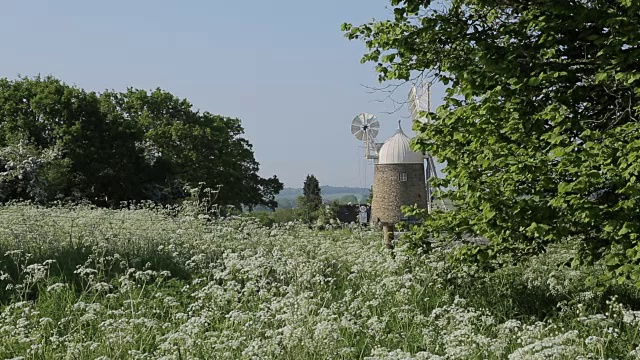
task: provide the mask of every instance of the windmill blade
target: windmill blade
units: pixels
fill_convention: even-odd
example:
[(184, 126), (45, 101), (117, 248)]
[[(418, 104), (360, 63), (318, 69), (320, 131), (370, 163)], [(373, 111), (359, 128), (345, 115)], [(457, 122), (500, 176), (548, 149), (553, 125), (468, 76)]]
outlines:
[(374, 138), (378, 135), (380, 127), (380, 124), (378, 120), (374, 118), (374, 121), (369, 124), (369, 132), (371, 137)]
[(379, 127), (379, 124), (376, 116), (372, 114), (362, 114), (364, 115), (363, 124), (368, 125), (366, 126), (370, 127), (374, 124), (378, 124)]
[(360, 127), (356, 127), (352, 125), (352, 133), (357, 139), (362, 141), (365, 137), (366, 131), (362, 130)]
[(375, 147), (376, 141), (376, 137), (379, 131), (380, 125), (375, 115), (368, 113), (360, 113), (352, 120), (351, 129), (352, 134), (359, 140), (364, 142), (365, 154), (365, 159), (376, 159), (378, 155), (377, 147)]
[(352, 120), (351, 129), (352, 134), (359, 140), (363, 140), (365, 136), (365, 118), (364, 114), (359, 114)]
[(365, 122), (365, 114), (363, 113), (359, 114), (352, 120), (352, 125), (362, 126)]
[(354, 136), (359, 140), (365, 140), (373, 138), (377, 135), (379, 131), (380, 125), (375, 115), (367, 113), (361, 113), (354, 118), (351, 125), (351, 131)]
[(421, 114), (423, 112), (429, 112), (431, 111), (430, 107), (431, 103), (430, 94), (430, 88), (431, 84), (430, 83), (426, 85), (423, 84), (417, 87), (413, 85), (408, 96), (409, 109), (411, 113), (413, 120), (423, 122), (427, 121), (426, 117)]
[(427, 83), (429, 84), (423, 84), (421, 87), (422, 89), (418, 97), (418, 104), (421, 110), (426, 112), (430, 112), (431, 110), (431, 83)]
[(412, 86), (409, 93), (408, 98), (408, 104), (410, 112), (414, 121), (419, 119), (419, 106), (418, 99), (415, 86)]

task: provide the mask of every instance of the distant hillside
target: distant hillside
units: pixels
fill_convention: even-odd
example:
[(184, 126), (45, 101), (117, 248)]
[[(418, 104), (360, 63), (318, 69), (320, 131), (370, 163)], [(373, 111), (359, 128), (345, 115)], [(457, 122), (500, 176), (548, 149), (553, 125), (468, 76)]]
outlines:
[[(336, 195), (346, 195), (351, 194), (355, 195), (359, 197), (364, 195), (368, 197), (370, 190), (369, 188), (349, 187), (340, 187), (328, 186), (324, 185), (326, 186), (321, 186), (321, 193), (323, 197), (327, 196)], [(303, 188), (289, 188), (285, 187), (279, 194), (277, 197), (288, 198), (295, 198), (299, 196), (303, 195)]]
[[(324, 200), (335, 200), (347, 197), (348, 196), (353, 196), (359, 200), (368, 198), (370, 192), (370, 188), (348, 187), (337, 187), (324, 185), (326, 186), (321, 186), (321, 195)], [(284, 188), (276, 197), (276, 201), (278, 201), (281, 208), (289, 208), (295, 206), (295, 201), (297, 197), (303, 195), (303, 188)]]

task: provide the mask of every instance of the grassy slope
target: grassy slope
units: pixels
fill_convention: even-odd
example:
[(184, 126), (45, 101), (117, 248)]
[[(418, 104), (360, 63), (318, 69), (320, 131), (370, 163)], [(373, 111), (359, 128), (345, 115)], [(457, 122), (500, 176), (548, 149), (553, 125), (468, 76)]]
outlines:
[(522, 266), (510, 267), (491, 274), (480, 274), (470, 267), (465, 276), (456, 276), (444, 258), (450, 249), (438, 246), (430, 255), (409, 255), (400, 247), (393, 256), (382, 248), (379, 233), (344, 229), (316, 232), (297, 225), (266, 230), (249, 219), (207, 223), (191, 217), (168, 217), (149, 210), (121, 211), (79, 209), (46, 210), (23, 206), (0, 209), (0, 358), (18, 357), (51, 359), (64, 358), (138, 359), (239, 358), (316, 359), (336, 358), (407, 359), (521, 359), (634, 358), (639, 341), (640, 314), (627, 309), (638, 304), (638, 292), (620, 286), (600, 293), (584, 284), (585, 274), (599, 271), (595, 268), (573, 270), (556, 266), (569, 256), (572, 248), (566, 244)]

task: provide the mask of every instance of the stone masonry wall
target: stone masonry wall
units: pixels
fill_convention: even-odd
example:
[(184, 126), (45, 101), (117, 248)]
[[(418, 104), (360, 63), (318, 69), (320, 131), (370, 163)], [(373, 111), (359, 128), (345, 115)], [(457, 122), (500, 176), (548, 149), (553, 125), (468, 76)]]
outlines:
[[(397, 223), (403, 216), (400, 206), (417, 204), (420, 208), (426, 208), (427, 202), (427, 194), (425, 184), (424, 164), (376, 164), (374, 170), (373, 195), (371, 221), (373, 223), (380, 222)], [(407, 173), (407, 181), (404, 182), (400, 181), (400, 173)]]

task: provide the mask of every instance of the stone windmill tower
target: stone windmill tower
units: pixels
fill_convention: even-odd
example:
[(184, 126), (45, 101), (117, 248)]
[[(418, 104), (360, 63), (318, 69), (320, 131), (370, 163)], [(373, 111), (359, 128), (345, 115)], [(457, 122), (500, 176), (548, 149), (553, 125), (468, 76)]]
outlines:
[(408, 206), (416, 204), (421, 208), (426, 208), (428, 200), (425, 179), (424, 155), (413, 150), (410, 146), (410, 138), (403, 132), (399, 120), (397, 132), (383, 143), (379, 150), (377, 162), (374, 166), (374, 174), (371, 222), (386, 225), (391, 225), (400, 221), (403, 216), (401, 208), (404, 204)]

